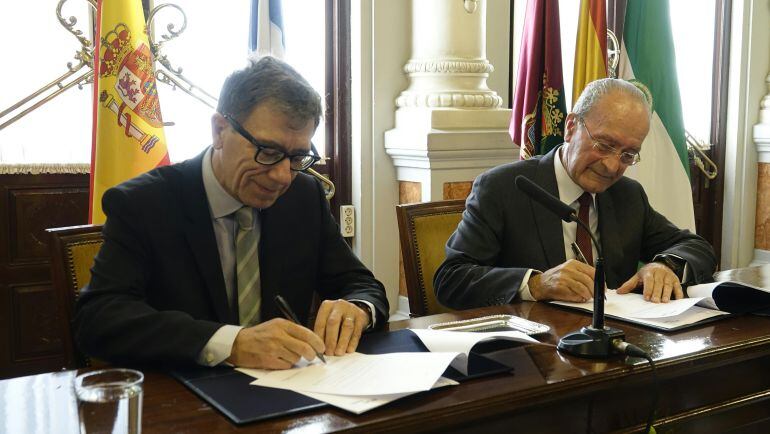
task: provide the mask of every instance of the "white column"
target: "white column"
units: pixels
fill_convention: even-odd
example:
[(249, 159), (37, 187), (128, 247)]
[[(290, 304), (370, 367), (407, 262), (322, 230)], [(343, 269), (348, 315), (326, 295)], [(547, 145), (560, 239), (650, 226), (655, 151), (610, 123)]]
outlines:
[(404, 68), (409, 78), (409, 85), (396, 100), (395, 128), (385, 133), (385, 147), (396, 167), (398, 181), (419, 183), (419, 201), (444, 200), (447, 183), (468, 183), (485, 170), (518, 158), (518, 148), (513, 144), (507, 132), (511, 114), (510, 110), (501, 108), (503, 99), (487, 86), (487, 80), (494, 67), (486, 58), (486, 0), (412, 0), (412, 56)]
[(724, 179), (722, 246), (720, 265), (722, 269), (745, 267), (751, 263), (755, 256), (758, 172), (758, 154), (752, 132), (754, 126), (760, 123), (758, 104), (768, 92), (766, 80), (770, 66), (770, 52), (767, 47), (770, 40), (770, 11), (767, 0), (747, 0), (732, 3), (728, 89), (726, 99), (727, 103), (725, 157), (725, 164), (722, 168)]
[(760, 102), (759, 121), (753, 128), (753, 137), (757, 150), (758, 167), (757, 186), (757, 196), (754, 258), (751, 265), (757, 265), (770, 264), (770, 73), (766, 77), (767, 93)]

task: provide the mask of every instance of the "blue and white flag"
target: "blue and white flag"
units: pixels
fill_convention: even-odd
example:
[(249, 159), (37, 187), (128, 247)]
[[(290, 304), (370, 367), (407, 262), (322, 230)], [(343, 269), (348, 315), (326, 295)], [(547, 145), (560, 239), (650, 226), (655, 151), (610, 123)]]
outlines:
[(252, 0), (251, 9), (250, 25), (249, 46), (253, 57), (259, 57), (267, 55), (283, 60), (285, 53), (285, 42), (284, 38), (281, 0)]

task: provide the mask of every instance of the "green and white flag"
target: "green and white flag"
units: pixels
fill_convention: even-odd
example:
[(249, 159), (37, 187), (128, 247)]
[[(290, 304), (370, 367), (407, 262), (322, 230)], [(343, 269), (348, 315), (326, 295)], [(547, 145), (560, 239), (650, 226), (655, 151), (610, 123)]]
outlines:
[(642, 162), (627, 169), (626, 175), (642, 184), (654, 209), (665, 216), (678, 227), (695, 232), (694, 214), (681, 102), (676, 71), (676, 63), (671, 26), (668, 0), (628, 0), (626, 11), (618, 76), (627, 80), (640, 82), (648, 88), (652, 101), (653, 112), (649, 133), (642, 145)]

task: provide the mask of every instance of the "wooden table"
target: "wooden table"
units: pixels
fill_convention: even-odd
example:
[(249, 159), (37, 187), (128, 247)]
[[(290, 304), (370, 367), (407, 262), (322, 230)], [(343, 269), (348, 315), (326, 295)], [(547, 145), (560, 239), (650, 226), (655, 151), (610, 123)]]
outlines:
[[(552, 346), (529, 345), (507, 351), (515, 372), (467, 381), (461, 385), (411, 396), (359, 416), (329, 407), (288, 417), (237, 427), (172, 378), (160, 372), (145, 372), (143, 428), (145, 433), (234, 433), (283, 431), (309, 433), (336, 431), (374, 432), (378, 431), (503, 432), (586, 432), (589, 425), (594, 432), (641, 430), (650, 405), (652, 374), (647, 362), (636, 359), (585, 360), (562, 355)], [(629, 342), (635, 343), (650, 353), (656, 360), (661, 381), (658, 432), (726, 432), (729, 428), (770, 433), (770, 317), (741, 316), (726, 319), (680, 332), (665, 334), (615, 321), (608, 321), (609, 325), (623, 329)], [(65, 371), (0, 381), (0, 433), (77, 433), (75, 400), (71, 387), (74, 371)], [(391, 323), (391, 330), (496, 313), (510, 313), (551, 325), (553, 331), (540, 340), (554, 345), (560, 336), (590, 323), (589, 315), (539, 303), (522, 302), (514, 305), (445, 314)]]

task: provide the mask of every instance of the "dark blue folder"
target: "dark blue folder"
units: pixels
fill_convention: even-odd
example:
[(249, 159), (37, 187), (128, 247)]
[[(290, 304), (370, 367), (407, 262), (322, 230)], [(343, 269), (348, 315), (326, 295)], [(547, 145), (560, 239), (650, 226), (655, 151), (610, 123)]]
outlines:
[[(205, 368), (204, 366), (173, 370), (171, 374), (200, 397), (222, 413), (236, 424), (243, 424), (275, 417), (288, 415), (328, 405), (322, 402), (291, 391), (249, 385), (253, 378), (227, 367)], [(364, 335), (356, 351), (366, 354), (379, 354), (397, 352), (423, 352), (428, 351), (415, 334), (408, 330), (373, 333)], [(469, 354), (469, 375), (464, 375), (450, 367), (445, 371), (444, 376), (459, 381), (504, 372), (511, 372), (512, 368), (487, 358), (476, 352)], [(501, 345), (512, 345), (508, 341)]]

